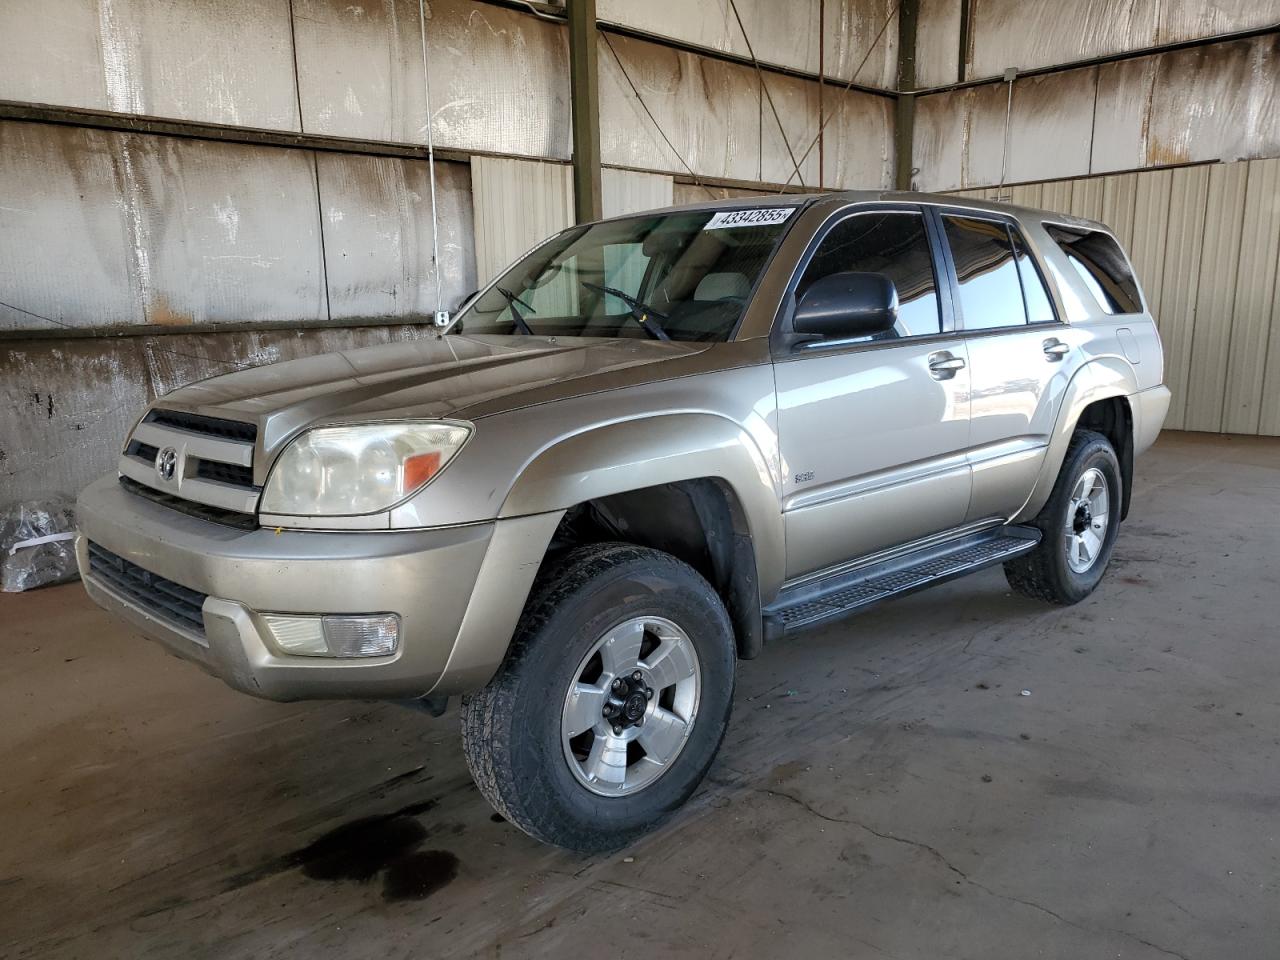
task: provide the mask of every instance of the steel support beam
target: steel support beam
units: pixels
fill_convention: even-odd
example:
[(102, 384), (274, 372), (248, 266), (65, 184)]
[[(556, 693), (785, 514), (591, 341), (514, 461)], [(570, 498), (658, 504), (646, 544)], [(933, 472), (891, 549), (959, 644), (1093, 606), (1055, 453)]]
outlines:
[(567, 7), (569, 33), (571, 114), (573, 146), (573, 176), (576, 220), (580, 223), (599, 219), (602, 215), (596, 11), (595, 0), (568, 0)]
[(915, 112), (916, 68), (915, 62), (916, 53), (919, 0), (900, 0), (898, 11), (898, 60), (897, 81), (898, 95), (895, 106), (895, 189), (909, 191), (912, 187)]

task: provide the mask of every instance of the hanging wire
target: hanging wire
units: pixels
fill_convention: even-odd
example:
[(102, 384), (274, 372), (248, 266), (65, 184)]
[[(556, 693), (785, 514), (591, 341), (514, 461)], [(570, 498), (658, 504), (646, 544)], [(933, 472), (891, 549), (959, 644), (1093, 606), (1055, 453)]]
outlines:
[(1016, 76), (1016, 69), (1010, 68), (1005, 71), (1004, 78), (1007, 82), (1008, 92), (1002, 152), (1001, 170), (998, 193), (1002, 195), (1006, 177), (1007, 161), (1010, 149), (1010, 127), (1013, 89)]
[[(876, 35), (862, 60), (852, 74), (843, 91), (847, 94), (852, 88), (858, 75), (878, 45), (889, 25), (900, 12), (901, 0), (897, 1)], [(800, 163), (804, 163), (807, 158), (819, 141), (826, 127), (844, 108), (846, 100), (842, 99), (836, 104), (835, 109), (822, 122), (817, 133), (800, 159)], [(782, 194), (791, 183), (792, 173), (777, 193)], [(819, 83), (824, 82), (823, 78), (819, 78)]]
[(748, 52), (752, 59), (759, 83), (770, 108), (791, 161), (796, 176), (801, 187), (805, 187), (804, 179), (790, 142), (784, 129), (776, 106), (764, 78), (763, 71), (757, 58), (736, 4), (736, 0), (729, 0), (729, 4), (746, 44)]
[(712, 199), (720, 199), (711, 188), (704, 184), (683, 157), (663, 130), (646, 103), (635, 83), (630, 76), (616, 51), (608, 34), (602, 31), (599, 35), (604, 38), (606, 44), (618, 66), (640, 105), (665, 143), (694, 181), (695, 185), (702, 187)]
[(428, 66), (425, 0), (419, 0), (420, 34), (423, 72), (430, 194), (432, 238), (432, 263), (435, 292), (435, 310), (432, 322), (437, 322), (442, 311), (442, 291), (440, 279), (436, 186), (433, 138), (433, 116), (431, 106), (430, 86)]

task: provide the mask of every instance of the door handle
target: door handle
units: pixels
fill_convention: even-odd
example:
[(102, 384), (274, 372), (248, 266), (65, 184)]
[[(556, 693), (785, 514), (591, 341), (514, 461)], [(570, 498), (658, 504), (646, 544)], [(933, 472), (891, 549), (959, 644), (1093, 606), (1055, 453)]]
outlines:
[(929, 355), (928, 364), (932, 378), (939, 380), (953, 379), (957, 372), (966, 366), (965, 360), (946, 351), (942, 351)]
[(1057, 362), (1063, 359), (1070, 351), (1071, 347), (1055, 338), (1049, 338), (1044, 341), (1042, 345), (1046, 358), (1049, 362)]

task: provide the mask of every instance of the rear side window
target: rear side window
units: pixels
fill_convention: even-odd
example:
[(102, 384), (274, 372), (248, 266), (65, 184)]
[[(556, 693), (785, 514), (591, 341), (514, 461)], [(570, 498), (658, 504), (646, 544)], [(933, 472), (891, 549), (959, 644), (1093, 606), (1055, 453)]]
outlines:
[(858, 213), (840, 222), (824, 237), (797, 285), (797, 301), (813, 282), (831, 274), (845, 271), (882, 273), (895, 284), (899, 300), (898, 320), (894, 330), (876, 339), (938, 334), (941, 328), (938, 296), (931, 252), (922, 214), (916, 212), (895, 211), (882, 213)]
[(1093, 295), (1102, 309), (1111, 314), (1141, 313), (1142, 307), (1136, 282), (1128, 263), (1118, 243), (1108, 234), (1098, 231), (1081, 230), (1045, 223), (1045, 229), (1066, 255), (1076, 272)]
[(944, 230), (952, 254), (958, 281), (964, 330), (976, 330), (1020, 326), (1026, 323), (1022, 284), (1009, 233), (1004, 222), (943, 215)]
[(1041, 275), (1021, 235), (1016, 228), (1010, 226), (1009, 231), (1013, 240), (1019, 275), (1022, 285), (1028, 322), (1033, 324), (1055, 322), (1057, 319)]

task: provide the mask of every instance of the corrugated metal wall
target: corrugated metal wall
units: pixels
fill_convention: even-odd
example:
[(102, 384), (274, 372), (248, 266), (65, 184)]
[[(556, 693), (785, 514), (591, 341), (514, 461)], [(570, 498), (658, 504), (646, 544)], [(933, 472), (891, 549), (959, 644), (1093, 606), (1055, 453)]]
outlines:
[(1108, 223), (1128, 249), (1164, 342), (1167, 382), (1173, 393), (1167, 428), (1246, 434), (1280, 435), (1280, 299), (1277, 295), (1277, 275), (1280, 270), (1280, 158), (1216, 164), (958, 192), (1074, 214)]

